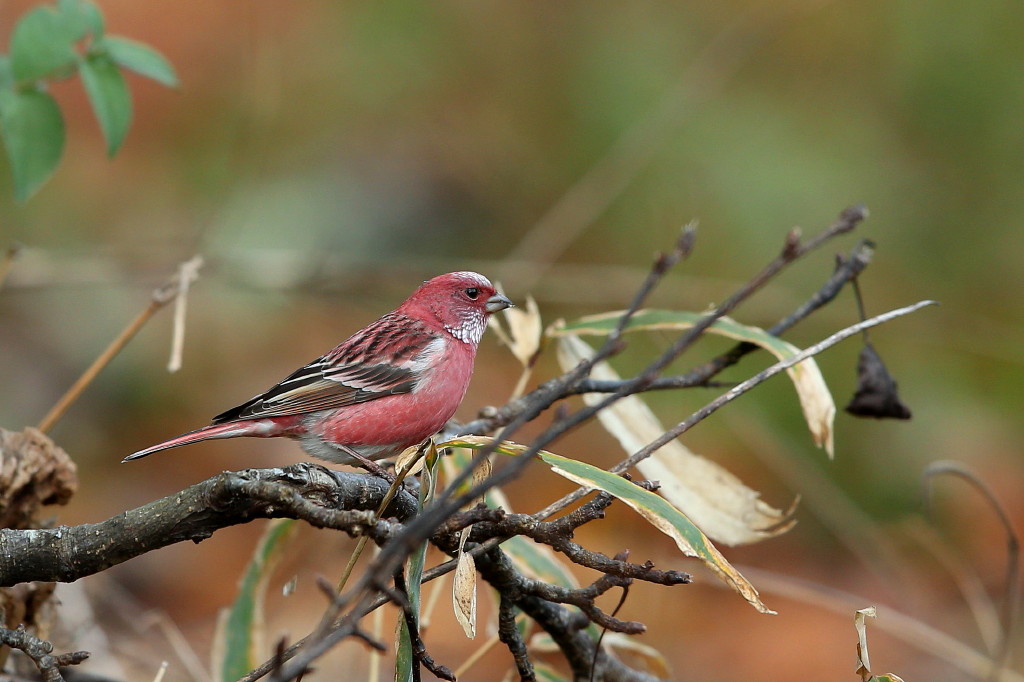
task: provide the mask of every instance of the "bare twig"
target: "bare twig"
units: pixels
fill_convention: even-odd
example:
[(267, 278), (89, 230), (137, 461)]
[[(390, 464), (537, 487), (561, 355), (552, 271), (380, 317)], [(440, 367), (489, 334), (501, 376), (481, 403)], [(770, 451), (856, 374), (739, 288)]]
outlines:
[(22, 627), (12, 630), (0, 627), (0, 642), (15, 649), (20, 650), (33, 660), (40, 672), (45, 682), (63, 682), (64, 679), (60, 672), (60, 668), (79, 664), (89, 657), (89, 652), (81, 651), (56, 655), (52, 655), (53, 645), (30, 634)]
[(146, 323), (152, 317), (179, 294), (182, 277), (176, 275), (152, 292), (150, 303), (129, 323), (57, 402), (40, 422), (37, 428), (45, 433), (55, 424), (95, 378), (134, 337)]
[[(857, 277), (870, 263), (874, 248), (873, 242), (862, 240), (838, 265), (832, 276), (801, 306), (767, 330), (771, 335), (780, 336), (819, 309), (833, 300), (847, 283), (855, 282)], [(731, 349), (700, 366), (682, 375), (658, 378), (650, 383), (644, 390), (660, 390), (693, 387), (715, 387), (710, 378), (736, 363), (747, 354), (761, 349), (758, 345), (747, 342), (740, 342)], [(577, 384), (576, 393), (609, 392), (617, 390), (625, 380), (595, 380), (589, 378)]]
[[(381, 516), (397, 493), (405, 478), (415, 465), (424, 455), (424, 444), (431, 442), (428, 440), (418, 449), (416, 457), (408, 462), (407, 466), (396, 472), (395, 476), (391, 477), (378, 465), (370, 460), (366, 460), (353, 449), (343, 446), (346, 451), (358, 456), (373, 465), (381, 474), (377, 473), (371, 469), (371, 473), (380, 476), (386, 480), (390, 480), (389, 488), (377, 510), (377, 515)], [(346, 565), (337, 587), (338, 594), (342, 591), (365, 547), (369, 536), (363, 535), (359, 539)], [(333, 616), (329, 619), (333, 620)]]
[(187, 297), (191, 283), (195, 281), (198, 277), (199, 270), (203, 264), (203, 258), (198, 255), (179, 265), (177, 276), (178, 277), (177, 294), (175, 298), (174, 321), (172, 336), (172, 347), (170, 359), (167, 370), (173, 374), (181, 368), (184, 343), (187, 305)]
[[(784, 360), (780, 361), (730, 389), (695, 412), (689, 417), (667, 430), (658, 438), (609, 469), (615, 473), (623, 472), (645, 459), (667, 443), (673, 440), (722, 407), (750, 390), (755, 386), (797, 364), (864, 330), (914, 312), (924, 307), (937, 304), (927, 300), (881, 314), (841, 330), (821, 341)], [(580, 488), (536, 513), (537, 518), (546, 518), (586, 495), (591, 490), (587, 488)]]
[[(799, 242), (799, 232), (795, 230), (788, 235), (780, 254), (759, 273), (695, 326), (680, 336), (675, 343), (637, 377), (616, 382), (597, 382), (585, 378), (569, 383), (562, 380), (565, 376), (547, 382), (528, 394), (496, 410), (492, 414), (464, 425), (458, 433), (484, 434), (511, 423), (526, 412), (539, 413), (567, 395), (583, 392), (607, 392), (613, 394), (601, 402), (580, 411), (574, 418), (578, 422), (585, 420), (619, 398), (644, 390), (703, 385), (716, 374), (737, 361), (756, 347), (743, 344), (682, 377), (658, 378), (658, 373), (685, 351), (714, 321), (730, 312), (786, 267), (833, 238), (851, 231), (868, 217), (867, 207), (857, 205), (845, 209), (836, 221), (806, 242)], [(833, 299), (844, 284), (865, 268), (871, 257), (870, 242), (862, 242), (823, 287), (799, 309), (769, 330), (773, 334), (780, 334), (812, 312)], [(634, 300), (635, 310), (632, 306), (619, 322), (614, 342), (639, 307)], [(567, 430), (575, 424), (562, 420), (554, 426), (563, 426)], [(606, 358), (595, 353), (588, 366)], [(613, 341), (610, 334), (605, 346)], [(651, 272), (659, 277), (664, 273)]]

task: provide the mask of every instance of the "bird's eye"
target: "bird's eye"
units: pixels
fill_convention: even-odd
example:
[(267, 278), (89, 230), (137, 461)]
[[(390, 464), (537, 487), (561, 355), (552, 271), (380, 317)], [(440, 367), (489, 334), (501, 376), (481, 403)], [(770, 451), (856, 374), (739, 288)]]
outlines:
[(465, 294), (472, 300), (476, 300), (479, 296), (479, 289), (474, 287), (469, 288), (465, 289)]

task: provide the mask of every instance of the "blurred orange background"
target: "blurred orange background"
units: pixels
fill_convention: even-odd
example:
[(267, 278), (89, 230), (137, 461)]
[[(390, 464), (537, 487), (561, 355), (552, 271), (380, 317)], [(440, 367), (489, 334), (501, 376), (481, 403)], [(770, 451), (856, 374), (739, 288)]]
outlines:
[[(7, 165), (0, 172), (0, 247), (26, 245), (0, 296), (1, 422), (10, 431), (34, 424), (182, 260), (201, 252), (207, 263), (190, 296), (183, 369), (167, 374), (171, 314), (154, 319), (51, 432), (80, 465), (81, 490), (57, 518), (65, 524), (99, 521), (227, 469), (271, 466), (305, 459), (292, 442), (241, 440), (199, 445), (121, 466), (123, 455), (196, 426), (270, 385), (395, 305), (423, 279), (450, 270), (475, 269), (501, 281), (512, 298), (537, 297), (545, 322), (624, 307), (657, 251), (669, 248), (683, 223), (699, 219), (697, 253), (668, 277), (651, 301), (656, 306), (696, 311), (723, 300), (776, 253), (794, 224), (814, 234), (851, 203), (865, 202), (873, 216), (860, 230), (793, 267), (734, 315), (743, 322), (768, 327), (813, 293), (832, 271), (832, 256), (868, 236), (879, 248), (861, 283), (869, 314), (930, 297), (943, 303), (871, 332), (915, 417), (905, 424), (837, 418), (836, 457), (831, 463), (811, 444), (789, 383), (771, 381), (686, 434), (687, 446), (727, 466), (777, 507), (802, 494), (796, 529), (776, 540), (724, 551), (731, 561), (848, 592), (880, 608), (878, 623), (899, 610), (983, 652), (984, 642), (949, 573), (907, 533), (922, 524), (919, 474), (935, 459), (964, 461), (990, 485), (1014, 521), (1024, 518), (1022, 304), (1024, 186), (1024, 8), (1019, 3), (893, 2), (490, 3), (101, 1), (109, 31), (151, 44), (175, 64), (182, 86), (172, 91), (131, 75), (136, 120), (121, 153), (111, 161), (77, 79), (54, 86), (69, 129), (64, 160), (53, 179), (25, 205), (14, 204)], [(670, 588), (636, 586), (620, 615), (649, 625), (641, 641), (664, 652), (677, 679), (770, 680), (789, 678), (855, 680), (853, 615), (762, 589), (778, 616), (758, 615), (624, 507), (616, 504), (606, 520), (579, 532), (587, 547), (696, 573), (697, 585)], [(217, 612), (227, 604), (264, 522), (220, 532), (200, 545), (175, 545), (81, 582), (105, 605), (101, 624), (159, 609), (206, 666)], [(1006, 543), (992, 513), (963, 485), (942, 481), (937, 486), (938, 529), (960, 566), (975, 572), (997, 600), (1002, 594)], [(322, 601), (313, 577), (338, 575), (351, 548), (349, 539), (304, 529), (278, 584), (299, 573), (298, 592), (268, 609), (267, 637), (300, 637), (313, 626)], [(874, 672), (894, 671), (909, 680), (964, 679), (934, 651), (911, 645), (869, 623)], [(517, 361), (489, 335), (460, 418), (506, 400), (519, 374)], [(169, 680), (195, 678), (161, 629), (111, 637), (140, 680), (170, 657)], [(854, 300), (847, 294), (786, 336), (803, 347), (857, 320)], [(609, 466), (623, 455), (600, 427), (591, 424), (557, 444), (559, 453)], [(455, 667), (478, 645), (463, 640), (443, 601), (426, 643), (437, 661)], [(853, 395), (858, 343), (850, 340), (818, 359), (840, 407)], [(508, 490), (518, 511), (538, 510), (568, 487), (537, 466)], [(717, 393), (701, 390), (653, 396), (650, 401), (667, 424), (679, 421)], [(322, 668), (365, 676), (367, 653), (352, 644)], [(499, 680), (512, 663), (499, 649), (460, 679)], [(670, 341), (664, 336), (637, 340), (617, 366), (624, 372)], [(0, 3), (2, 40), (31, 1)], [(710, 341), (677, 363), (682, 371), (725, 347)], [(758, 355), (724, 377), (739, 380), (768, 363)], [(558, 370), (547, 356), (534, 374), (538, 382)]]

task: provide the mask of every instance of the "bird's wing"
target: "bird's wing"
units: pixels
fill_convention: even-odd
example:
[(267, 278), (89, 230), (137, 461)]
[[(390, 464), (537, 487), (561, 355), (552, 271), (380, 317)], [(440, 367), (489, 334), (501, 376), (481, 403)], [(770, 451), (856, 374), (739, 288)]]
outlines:
[(297, 370), (273, 387), (243, 404), (217, 415), (211, 423), (216, 424), (239, 420), (294, 415), (348, 406), (386, 396), (411, 392), (417, 383), (427, 355), (431, 354), (432, 344), (443, 343), (437, 334), (417, 324), (409, 325), (407, 319), (395, 320), (392, 315), (384, 317), (347, 340), (327, 354)]

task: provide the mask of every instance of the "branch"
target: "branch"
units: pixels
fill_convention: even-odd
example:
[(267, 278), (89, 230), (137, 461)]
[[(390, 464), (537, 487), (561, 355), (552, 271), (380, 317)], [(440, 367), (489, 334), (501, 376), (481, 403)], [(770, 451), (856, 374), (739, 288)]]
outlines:
[[(682, 334), (676, 342), (638, 376), (607, 387), (611, 394), (604, 400), (557, 422), (540, 437), (538, 450), (555, 438), (581, 423), (620, 398), (648, 389), (658, 382), (660, 372), (692, 345), (717, 319), (729, 313), (791, 264), (832, 239), (855, 229), (869, 215), (865, 206), (857, 205), (844, 210), (835, 222), (805, 242), (800, 242), (800, 230), (794, 229), (787, 236), (781, 252), (756, 275), (693, 327)], [(561, 399), (580, 392), (579, 387), (585, 378), (566, 374), (549, 381), (527, 394), (484, 417), (462, 426), (455, 435), (490, 433), (499, 428), (517, 425), (525, 414), (536, 416)], [(808, 314), (835, 296), (841, 285), (861, 271), (870, 260), (870, 245), (865, 242), (849, 257), (847, 268), (841, 268), (839, 276), (834, 275), (813, 299), (769, 331), (780, 333), (800, 319), (799, 313)], [(726, 367), (734, 363), (748, 351), (742, 351), (733, 360), (721, 359), (721, 367), (709, 366), (693, 379), (699, 386)], [(635, 302), (620, 321), (615, 334), (609, 336), (602, 350), (614, 341), (638, 307)], [(655, 267), (647, 280), (656, 280), (665, 274)], [(607, 357), (599, 352), (592, 358), (588, 368)], [(666, 385), (658, 387), (670, 388), (680, 386)]]
[[(351, 607), (347, 614), (327, 632), (319, 631), (305, 641), (301, 649), (286, 666), (287, 671), (296, 674), (342, 639), (350, 635), (358, 622), (375, 607), (379, 586), (374, 583), (372, 575), (391, 575), (415, 547), (432, 536), (449, 517), (493, 487), (501, 485), (519, 475), (537, 451), (574, 428), (620, 398), (645, 390), (667, 366), (693, 344), (712, 323), (747, 299), (791, 263), (835, 237), (853, 229), (868, 216), (864, 207), (853, 207), (843, 212), (837, 221), (808, 241), (802, 243), (796, 230), (789, 234), (779, 255), (760, 272), (699, 323), (678, 338), (674, 344), (638, 376), (630, 380), (601, 402), (559, 419), (536, 439), (522, 456), (503, 469), (460, 494), (455, 493), (467, 481), (478, 461), (491, 453), (486, 449), (477, 453), (471, 465), (451, 482), (430, 506), (387, 541), (365, 575), (351, 590), (346, 601)], [(596, 362), (605, 359), (620, 349), (620, 336), (629, 320), (671, 266), (688, 254), (692, 244), (692, 231), (686, 231), (671, 254), (657, 259), (648, 277), (617, 326), (594, 356), (567, 373), (547, 382), (531, 393), (460, 429), (460, 433), (501, 430), (495, 441), (507, 439), (516, 429), (535, 418), (555, 402), (571, 394)], [(577, 673), (588, 672), (594, 660), (592, 642), (575, 642), (565, 631), (549, 631), (562, 647)], [(564, 612), (554, 604), (529, 595), (516, 604), (540, 622), (546, 618), (556, 630)], [(500, 540), (493, 539), (474, 552), (479, 567), (486, 557), (505, 555), (494, 549)], [(441, 575), (455, 565), (450, 562), (429, 572), (432, 576)], [(500, 592), (503, 587), (488, 579)]]
[(573, 672), (574, 679), (588, 679), (624, 682), (656, 682), (659, 678), (634, 670), (600, 651), (595, 661), (594, 655), (596, 644), (586, 629), (589, 620), (585, 615), (565, 608), (535, 595), (516, 592), (514, 576), (518, 575), (507, 556), (498, 549), (493, 549), (476, 557), (476, 564), (480, 575), (506, 598), (511, 600), (515, 607), (537, 622), (552, 638), (565, 656)]
[(50, 642), (42, 640), (28, 633), (22, 626), (15, 630), (0, 627), (0, 643), (21, 651), (34, 661), (45, 682), (63, 682), (64, 679), (60, 672), (60, 668), (79, 664), (84, 661), (90, 656), (89, 652), (81, 651), (62, 654), (56, 656), (52, 655), (53, 646)]
[[(299, 464), (275, 469), (249, 469), (235, 473), (225, 472), (172, 495), (118, 515), (100, 523), (68, 527), (24, 530), (0, 529), (0, 585), (7, 586), (27, 581), (70, 582), (101, 571), (144, 553), (185, 540), (197, 542), (209, 538), (217, 529), (248, 522), (256, 518), (288, 517), (306, 520), (314, 526), (336, 528), (352, 533), (385, 534), (387, 523), (378, 520), (373, 512), (387, 493), (387, 482), (368, 474), (336, 472), (314, 464)], [(403, 520), (415, 514), (415, 499), (403, 490), (392, 502), (386, 513)]]
[[(767, 330), (771, 335), (780, 336), (798, 323), (835, 299), (844, 286), (857, 278), (870, 263), (874, 249), (873, 243), (863, 239), (846, 258), (842, 258), (832, 276), (803, 304), (792, 313)], [(694, 387), (711, 387), (710, 379), (736, 363), (746, 355), (761, 348), (757, 345), (741, 341), (731, 349), (685, 374), (659, 378), (650, 383), (645, 390), (659, 390)], [(575, 387), (575, 393), (613, 392), (619, 389), (625, 380), (596, 380), (587, 378)]]
[[(609, 469), (612, 473), (622, 473), (648, 457), (664, 445), (678, 437), (707, 417), (764, 381), (852, 336), (860, 333), (864, 330), (914, 312), (926, 306), (937, 305), (936, 301), (927, 300), (881, 314), (845, 328), (821, 341), (786, 359), (778, 362), (730, 389), (695, 412), (689, 417), (664, 432), (661, 436)], [(546, 518), (585, 496), (592, 489), (581, 487), (536, 513), (537, 518)]]
[(500, 641), (506, 645), (513, 657), (521, 682), (533, 682), (537, 679), (532, 663), (529, 658), (527, 646), (515, 622), (516, 608), (514, 602), (503, 593), (499, 593), (498, 628), (498, 636)]

